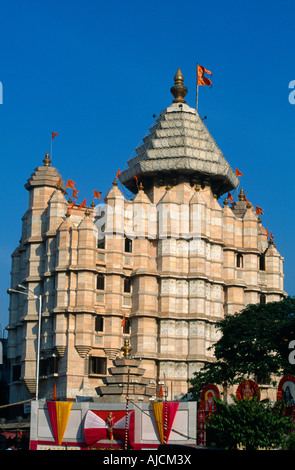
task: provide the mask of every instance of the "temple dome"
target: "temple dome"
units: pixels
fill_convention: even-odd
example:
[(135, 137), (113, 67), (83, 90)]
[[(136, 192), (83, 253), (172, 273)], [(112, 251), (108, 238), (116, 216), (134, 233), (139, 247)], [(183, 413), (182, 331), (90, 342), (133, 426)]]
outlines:
[(149, 134), (143, 138), (142, 145), (136, 148), (136, 155), (128, 161), (128, 168), (123, 171), (119, 177), (122, 184), (132, 191), (136, 192), (135, 176), (139, 179), (156, 176), (160, 173), (169, 173), (195, 176), (209, 180), (218, 195), (234, 189), (238, 186), (239, 180), (232, 169), (202, 120), (196, 110), (183, 102), (173, 102), (171, 106), (162, 111), (154, 124), (149, 130)]

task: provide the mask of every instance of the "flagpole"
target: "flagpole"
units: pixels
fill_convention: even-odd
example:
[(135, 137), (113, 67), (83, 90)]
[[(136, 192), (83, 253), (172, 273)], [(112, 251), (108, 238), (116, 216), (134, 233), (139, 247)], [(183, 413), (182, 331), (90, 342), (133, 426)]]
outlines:
[(196, 73), (197, 77), (196, 82), (196, 110), (198, 113), (198, 62), (197, 64), (197, 68)]

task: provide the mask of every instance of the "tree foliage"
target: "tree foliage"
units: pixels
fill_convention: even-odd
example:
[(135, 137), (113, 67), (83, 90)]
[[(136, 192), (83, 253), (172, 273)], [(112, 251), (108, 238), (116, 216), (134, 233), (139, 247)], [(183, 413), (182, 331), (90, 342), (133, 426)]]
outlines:
[(190, 390), (196, 400), (203, 386), (210, 383), (231, 385), (251, 376), (267, 377), (277, 375), (294, 374), (294, 366), (290, 364), (288, 358), (290, 351), (288, 347), (291, 340), (295, 338), (295, 299), (289, 297), (279, 302), (272, 302), (264, 304), (251, 304), (239, 313), (228, 315), (216, 325), (221, 334), (220, 338), (212, 347), (216, 361), (205, 365), (190, 381), (192, 386)]
[(217, 399), (217, 411), (211, 415), (209, 419), (206, 423), (207, 437), (207, 444), (221, 448), (232, 450), (240, 449), (247, 450), (254, 450), (263, 449), (268, 450), (276, 448), (287, 449), (290, 444), (290, 433), (292, 422), (292, 418), (284, 416), (283, 411), (283, 407), (277, 402), (273, 407), (269, 404), (259, 402), (255, 399), (251, 400), (238, 400), (233, 396), (234, 404), (228, 405)]

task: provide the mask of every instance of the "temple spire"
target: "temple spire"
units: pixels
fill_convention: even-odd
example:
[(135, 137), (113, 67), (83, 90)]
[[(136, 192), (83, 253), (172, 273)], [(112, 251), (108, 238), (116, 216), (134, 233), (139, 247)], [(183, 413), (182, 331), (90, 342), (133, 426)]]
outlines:
[(188, 91), (187, 87), (183, 85), (184, 81), (184, 79), (181, 71), (179, 67), (174, 77), (174, 85), (170, 90), (175, 99), (174, 98), (173, 103), (187, 103), (184, 99)]

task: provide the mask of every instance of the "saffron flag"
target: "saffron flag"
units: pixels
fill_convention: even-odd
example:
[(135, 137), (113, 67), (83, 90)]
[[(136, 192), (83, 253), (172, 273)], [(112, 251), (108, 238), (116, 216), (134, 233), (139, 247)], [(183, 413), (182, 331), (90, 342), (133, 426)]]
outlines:
[(116, 178), (118, 178), (118, 175), (122, 173), (121, 172), (119, 168), (116, 174)]
[(179, 403), (177, 402), (168, 403), (158, 402), (152, 402), (152, 410), (156, 421), (156, 425), (160, 441), (163, 445), (164, 441), (167, 445), (169, 439), (174, 420), (178, 409)]
[(269, 233), (268, 229), (266, 229), (267, 237), (268, 239), (269, 237)]
[(158, 398), (161, 398), (159, 399), (163, 398), (163, 388), (161, 384), (158, 395)]
[(73, 189), (73, 198), (77, 199), (78, 197), (78, 195), (79, 191), (75, 189)]
[(121, 323), (121, 327), (124, 327), (126, 322), (126, 317), (124, 313), (124, 315)]
[(163, 402), (152, 402), (152, 408), (154, 416), (156, 421), (156, 425), (158, 432), (159, 438), (162, 445), (164, 442), (164, 436), (163, 417)]
[(264, 215), (264, 214), (261, 208), (257, 206), (256, 207), (256, 214)]
[(95, 190), (94, 191), (93, 197), (97, 199), (102, 199), (100, 195), (101, 195), (101, 192), (99, 192)]
[(57, 424), (58, 444), (61, 445), (67, 424), (71, 409), (72, 405), (72, 402), (56, 402), (56, 410)]
[(136, 183), (138, 183), (138, 178), (135, 174), (134, 177), (135, 181), (136, 179)]
[(58, 133), (54, 132), (52, 132), (52, 135), (51, 140), (53, 140), (55, 136), (60, 135)]
[(243, 176), (243, 175), (236, 167), (235, 172), (236, 176)]
[(274, 238), (273, 234), (271, 232), (270, 236), (270, 240), (273, 240)]
[(75, 189), (75, 184), (77, 184), (70, 179), (69, 178), (66, 184), (66, 188), (67, 187), (71, 189)]
[(68, 206), (68, 211), (72, 210), (76, 203), (76, 201), (75, 201)]
[(233, 202), (233, 196), (229, 193), (228, 192), (227, 199), (229, 199), (232, 204)]
[(55, 185), (55, 186), (59, 186), (61, 182), (61, 178), (59, 178), (59, 179)]
[(210, 86), (212, 87), (212, 83), (210, 79), (206, 77), (205, 78), (205, 73), (210, 74), (212, 77), (212, 73), (204, 67), (200, 65), (197, 65), (197, 85), (201, 85)]
[(86, 207), (86, 197), (78, 208), (79, 210), (84, 207)]

